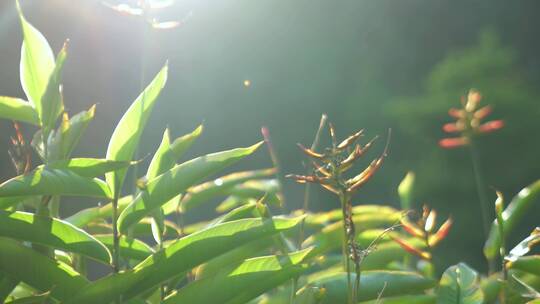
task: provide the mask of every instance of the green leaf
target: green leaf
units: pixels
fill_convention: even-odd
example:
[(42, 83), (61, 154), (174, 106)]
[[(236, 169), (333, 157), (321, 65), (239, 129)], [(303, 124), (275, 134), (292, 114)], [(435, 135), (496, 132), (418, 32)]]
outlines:
[(27, 297), (15, 299), (16, 300), (6, 302), (6, 304), (43, 304), (47, 303), (47, 300), (50, 299), (50, 294), (51, 293), (47, 292), (46, 293)]
[(212, 276), (222, 270), (236, 267), (244, 260), (258, 255), (266, 249), (271, 247), (276, 244), (274, 237), (266, 237), (240, 246), (221, 255), (211, 260), (197, 269), (196, 276), (197, 279)]
[[(343, 239), (343, 222), (339, 221), (329, 225), (324, 228), (319, 232), (311, 236), (304, 242), (303, 246), (314, 246), (317, 248), (311, 253), (316, 254), (322, 254), (324, 253), (340, 247)], [(381, 228), (386, 228), (399, 221), (401, 214), (398, 212), (388, 214), (382, 213), (368, 213), (353, 215), (353, 220), (357, 228), (357, 234), (370, 229)], [(310, 222), (306, 221), (306, 226), (309, 226)]]
[(6, 274), (0, 271), (0, 302), (4, 303), (6, 299), (14, 289), (19, 283), (19, 281), (12, 278)]
[[(394, 261), (401, 261), (405, 257), (413, 256), (409, 253), (398, 244), (394, 242), (388, 242), (376, 246), (376, 249), (371, 252), (363, 259), (362, 264), (362, 269), (368, 270), (385, 269), (388, 264)], [(426, 244), (417, 239), (410, 239), (409, 243), (414, 245), (417, 248), (424, 248)]]
[[(335, 209), (333, 210), (319, 213), (309, 214), (306, 219), (306, 225), (311, 226), (315, 226), (326, 227), (330, 223), (339, 221), (343, 219), (343, 214), (341, 209)], [(401, 215), (401, 211), (399, 211), (391, 207), (379, 205), (359, 205), (352, 208), (353, 214), (354, 215), (383, 214), (394, 218), (397, 214)]]
[[(96, 177), (103, 176), (106, 172), (110, 172), (130, 166), (134, 162), (124, 161), (117, 161), (104, 159), (88, 158), (75, 158), (71, 159), (51, 162), (45, 168), (52, 169), (68, 170), (78, 175), (85, 177)], [(39, 166), (39, 168), (45, 166)]]
[(399, 185), (398, 190), (398, 192), (402, 209), (405, 210), (411, 209), (412, 199), (414, 187), (415, 178), (415, 174), (411, 171), (406, 174), (406, 175)]
[(146, 291), (159, 284), (211, 259), (252, 241), (279, 233), (295, 227), (301, 221), (302, 217), (288, 219), (275, 217), (271, 219), (245, 219), (221, 224), (192, 234), (182, 238), (166, 247), (163, 251), (157, 252), (136, 266), (134, 270), (142, 279), (129, 290), (125, 298), (128, 299)]
[(175, 164), (176, 160), (172, 157), (170, 149), (170, 134), (169, 129), (165, 129), (162, 140), (151, 161), (146, 174), (146, 179), (149, 180), (154, 178), (168, 170)]
[[(166, 64), (152, 81), (132, 104), (121, 118), (114, 131), (109, 142), (106, 158), (112, 160), (127, 161), (131, 161), (147, 121), (152, 111), (153, 107), (165, 84), (167, 79), (168, 65)], [(106, 175), (106, 180), (114, 197), (118, 195), (126, 175), (128, 169), (122, 169), (117, 171), (111, 172)]]
[(25, 200), (29, 198), (30, 197), (0, 197), (0, 209), (6, 210), (11, 209), (16, 205), (23, 202)]
[[(109, 303), (115, 300), (139, 279), (138, 275), (132, 271), (128, 270), (129, 271), (122, 272), (115, 274), (114, 273), (88, 284), (82, 289), (76, 290), (73, 296), (63, 303), (66, 304), (86, 304), (105, 303)], [(121, 303), (128, 303), (125, 298)]]
[(88, 283), (86, 279), (69, 266), (58, 261), (55, 261), (13, 240), (4, 238), (0, 238), (0, 270), (4, 272), (11, 277), (27, 284), (41, 292), (51, 291), (51, 297), (61, 301), (65, 301), (72, 297), (78, 291), (85, 288)]
[[(152, 218), (148, 217), (142, 220), (133, 226), (130, 231), (134, 236), (140, 238), (153, 237), (152, 224)], [(163, 224), (165, 229), (164, 233), (163, 238), (174, 239), (173, 241), (180, 237), (183, 234), (179, 227), (178, 228), (174, 222), (168, 220), (164, 220)]]
[(177, 160), (181, 158), (184, 154), (191, 146), (194, 142), (202, 133), (204, 128), (203, 125), (199, 125), (197, 128), (190, 133), (187, 134), (174, 140), (170, 148), (176, 159)]
[[(504, 223), (503, 225), (505, 237), (509, 236), (535, 202), (538, 201), (538, 197), (540, 196), (540, 180), (539, 180), (520, 191), (517, 196), (515, 196), (505, 210), (504, 210), (502, 215)], [(490, 260), (494, 259), (498, 254), (501, 243), (501, 239), (499, 235), (498, 223), (494, 220), (488, 238), (484, 246), (484, 255)]]
[(227, 191), (230, 196), (219, 205), (216, 207), (216, 211), (221, 213), (228, 211), (254, 199), (258, 200), (266, 195), (268, 204), (277, 205), (281, 204), (281, 195), (279, 192), (279, 182), (275, 179), (265, 179), (263, 180), (250, 180), (241, 184), (236, 185), (228, 190)]
[(106, 247), (92, 236), (68, 223), (58, 219), (35, 215), (31, 213), (21, 212), (12, 212), (0, 211), (0, 236), (41, 244), (50, 247), (80, 254), (108, 264), (111, 258), (110, 254)]
[(34, 125), (39, 125), (39, 120), (37, 114), (35, 110), (30, 103), (21, 99), (10, 97), (0, 96), (0, 117), (7, 119), (25, 122)]
[(176, 293), (166, 298), (163, 304), (188, 303), (207, 303), (240, 304), (245, 303), (263, 293), (302, 273), (307, 267), (303, 262), (310, 249), (300, 251), (284, 256), (271, 256), (259, 257), (246, 260), (237, 267), (232, 270), (221, 271), (213, 276), (198, 280), (181, 289)]
[[(424, 290), (432, 288), (435, 284), (433, 280), (424, 277), (416, 273), (400, 271), (363, 271), (360, 280), (360, 291), (358, 295), (358, 301), (363, 301), (377, 299), (382, 290), (385, 297), (389, 297), (401, 295), (409, 295), (422, 294)], [(343, 272), (322, 275), (316, 274), (308, 276), (308, 284), (313, 286), (326, 288), (326, 295), (321, 302), (322, 304), (339, 303), (347, 303), (347, 273)], [(351, 281), (355, 280), (354, 272), (351, 276)]]
[(540, 255), (534, 255), (530, 256), (527, 256), (518, 258), (514, 261), (513, 261), (507, 264), (509, 268), (519, 270), (530, 273), (540, 276)]
[(171, 145), (169, 130), (165, 130), (162, 141), (151, 161), (146, 176), (147, 180), (151, 180), (161, 174), (173, 167), (178, 160), (188, 148), (192, 145), (196, 138), (202, 133), (203, 127), (201, 124), (200, 126), (190, 133), (179, 138), (177, 138)]
[[(160, 175), (174, 166), (180, 156), (171, 148), (173, 148), (170, 142), (170, 136), (169, 131), (167, 128), (164, 133), (162, 141), (150, 163), (146, 176), (146, 180), (150, 180)], [(155, 240), (158, 244), (162, 244), (162, 237), (165, 229), (164, 220), (165, 216), (162, 208), (158, 208), (152, 212), (152, 234)], [(183, 148), (184, 152), (188, 148), (199, 135), (201, 133), (202, 125), (192, 133), (178, 139), (180, 144)], [(177, 202), (180, 198), (178, 197), (169, 201), (172, 203)], [(185, 140), (181, 140), (184, 138), (188, 138)]]
[(64, 111), (60, 127), (52, 133), (51, 138), (49, 141), (49, 158), (52, 159), (61, 160), (69, 158), (72, 152), (77, 145), (88, 125), (94, 118), (96, 105), (93, 105), (89, 110), (81, 112), (70, 118), (68, 114)]
[(385, 297), (375, 300), (359, 302), (358, 304), (411, 304), (409, 303), (418, 304), (436, 304), (436, 297), (433, 295), (407, 295), (405, 296), (389, 297)]
[[(79, 211), (71, 216), (64, 219), (66, 221), (80, 228), (84, 227), (93, 221), (110, 218), (112, 215), (112, 203), (109, 203), (102, 206), (98, 206), (85, 209)], [(119, 211), (123, 210), (133, 199), (132, 195), (122, 197), (118, 201), (118, 207)]]
[[(131, 239), (124, 236), (120, 236), (120, 256), (127, 259), (133, 259), (138, 261), (142, 261), (150, 255), (154, 253), (154, 250), (148, 245), (142, 241), (137, 239), (131, 238)], [(98, 234), (93, 236), (101, 242), (106, 245), (109, 250), (113, 251), (113, 238), (112, 234), (102, 235), (104, 234)]]
[[(295, 304), (319, 304), (324, 297), (326, 292), (325, 288), (320, 288), (312, 286), (305, 286), (296, 292), (294, 303)], [(272, 303), (272, 300), (267, 301), (271, 303)]]
[(56, 60), (55, 66), (47, 82), (46, 88), (40, 100), (41, 108), (40, 117), (43, 128), (45, 134), (48, 134), (50, 130), (54, 128), (57, 119), (64, 109), (63, 100), (61, 81), (63, 68), (67, 55), (67, 40), (63, 47), (59, 53)]
[(111, 198), (110, 191), (106, 184), (101, 180), (94, 178), (83, 177), (74, 173), (70, 170), (54, 169), (48, 169), (41, 167), (34, 170), (28, 174), (15, 177), (5, 182), (0, 185), (0, 197), (11, 197), (41, 195), (63, 195), (78, 196), (101, 197)]
[(45, 37), (25, 19), (17, 1), (17, 8), (19, 13), (23, 36), (23, 43), (21, 53), (20, 72), (21, 84), (28, 99), (35, 109), (41, 122), (43, 122), (43, 109), (42, 98), (48, 85), (50, 76), (55, 68), (55, 61), (53, 53)]
[(482, 304), (484, 300), (483, 292), (480, 288), (478, 281), (478, 273), (463, 263), (457, 264), (459, 265), (452, 266), (445, 271), (441, 279), (437, 293), (437, 303), (444, 304)]
[(257, 217), (261, 216), (257, 209), (257, 203), (249, 203), (244, 205), (243, 205), (232, 210), (228, 213), (216, 218), (207, 225), (210, 226), (214, 226), (218, 224), (231, 221), (240, 219), (253, 217)]
[(494, 303), (499, 296), (501, 289), (504, 288), (504, 283), (501, 279), (500, 273), (495, 273), (488, 277), (482, 279), (480, 283), (480, 287), (484, 295), (484, 303)]
[(118, 220), (120, 232), (125, 234), (130, 226), (136, 223), (146, 216), (150, 215), (153, 211), (160, 207), (171, 199), (208, 176), (214, 174), (235, 163), (241, 159), (253, 153), (262, 143), (259, 143), (250, 147), (234, 149), (206, 155), (191, 160), (181, 164), (177, 165), (168, 171), (149, 181), (145, 188), (125, 210), (120, 215)]
[[(208, 202), (213, 198), (219, 196), (223, 196), (231, 194), (231, 189), (238, 184), (251, 180), (258, 179), (275, 175), (275, 169), (264, 169), (262, 170), (236, 172), (196, 186), (189, 188), (185, 195), (181, 201), (181, 209), (187, 211), (201, 205), (206, 202)], [(168, 207), (168, 211), (172, 210)], [(258, 200), (261, 197), (257, 197)]]

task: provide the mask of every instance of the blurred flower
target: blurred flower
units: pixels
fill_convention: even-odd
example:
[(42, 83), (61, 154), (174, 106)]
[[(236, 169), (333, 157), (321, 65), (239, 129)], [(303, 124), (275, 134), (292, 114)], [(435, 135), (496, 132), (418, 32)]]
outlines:
[[(453, 222), (451, 218), (448, 218), (439, 228), (436, 232), (434, 232), (436, 224), (437, 212), (424, 205), (422, 215), (416, 222), (412, 221), (406, 216), (401, 219), (401, 225), (405, 231), (413, 237), (422, 240), (428, 250), (433, 248), (443, 240), (448, 234)], [(415, 246), (403, 239), (393, 236), (391, 236), (393, 240), (397, 242), (403, 249), (412, 254), (417, 256), (422, 259), (427, 260), (431, 260), (431, 253)]]
[(457, 121), (450, 123), (443, 124), (443, 131), (447, 133), (457, 133), (461, 135), (458, 137), (446, 138), (439, 140), (439, 145), (443, 148), (449, 149), (464, 146), (470, 143), (471, 137), (482, 134), (493, 132), (504, 127), (504, 122), (501, 120), (495, 120), (486, 122), (482, 122), (492, 111), (492, 107), (488, 105), (478, 109), (482, 96), (478, 91), (471, 89), (468, 94), (466, 99), (462, 97), (462, 109), (452, 108), (447, 113)]

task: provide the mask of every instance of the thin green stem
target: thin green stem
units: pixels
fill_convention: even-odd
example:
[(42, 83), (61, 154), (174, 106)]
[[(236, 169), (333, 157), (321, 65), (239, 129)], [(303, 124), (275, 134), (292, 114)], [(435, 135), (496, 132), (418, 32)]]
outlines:
[[(480, 158), (476, 144), (475, 139), (471, 137), (470, 142), (469, 149), (471, 157), (475, 179), (477, 193), (479, 200), (481, 209), (482, 221), (483, 225), (484, 237), (487, 238), (489, 234), (491, 224), (490, 217), (490, 207), (488, 201), (487, 196), (485, 192), (486, 187), (481, 168)], [(493, 273), (495, 269), (495, 260), (488, 260), (488, 265), (489, 273)]]
[[(120, 271), (120, 257), (119, 253), (120, 249), (119, 241), (118, 224), (118, 206), (119, 194), (117, 190), (112, 201), (112, 215), (113, 237), (113, 244), (112, 259), (113, 273), (116, 274)], [(115, 302), (115, 303), (120, 304), (122, 303), (122, 299), (119, 295)]]
[(113, 245), (112, 260), (113, 272), (117, 274), (120, 270), (119, 259), (119, 250), (120, 246), (119, 245), (118, 220), (118, 202), (119, 196), (116, 192), (112, 201), (112, 217), (113, 239)]
[(346, 191), (342, 191), (339, 196), (342, 209), (343, 219), (343, 235), (342, 246), (343, 258), (345, 262), (345, 266), (347, 274), (347, 296), (349, 304), (353, 304), (351, 276), (350, 261), (348, 251), (348, 240), (349, 236), (347, 230), (347, 223), (346, 225), (347, 217), (347, 211), (346, 211), (348, 200), (347, 196)]

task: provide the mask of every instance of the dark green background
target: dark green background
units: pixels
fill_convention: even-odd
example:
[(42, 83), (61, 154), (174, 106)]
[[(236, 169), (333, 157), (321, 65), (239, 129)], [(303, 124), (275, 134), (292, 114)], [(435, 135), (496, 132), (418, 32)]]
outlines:
[[(416, 208), (426, 203), (437, 208), (443, 216), (454, 215), (455, 226), (447, 241), (441, 246), (438, 264), (453, 264), (460, 259), (482, 268), (482, 229), (470, 161), (466, 150), (444, 151), (437, 147), (437, 140), (443, 136), (440, 126), (448, 120), (446, 109), (459, 105), (459, 99), (471, 86), (482, 90), (486, 102), (495, 105), (493, 117), (506, 119), (507, 127), (501, 132), (485, 137), (480, 144), (482, 163), (488, 184), (502, 190), (509, 197), (539, 177), (540, 113), (537, 84), (540, 79), (538, 1), (475, 0), (380, 0), (376, 1), (274, 0), (180, 0), (161, 17), (186, 21), (181, 27), (167, 31), (145, 31), (146, 24), (139, 19), (116, 14), (94, 0), (21, 0), (27, 19), (43, 32), (56, 53), (66, 37), (70, 39), (70, 53), (65, 72), (64, 90), (67, 110), (73, 114), (98, 103), (97, 116), (75, 155), (104, 157), (108, 140), (116, 123), (140, 90), (141, 79), (148, 81), (168, 58), (171, 68), (168, 84), (150, 120), (139, 153), (143, 156), (154, 152), (167, 125), (175, 136), (186, 133), (203, 121), (206, 128), (204, 135), (190, 152), (195, 155), (251, 144), (261, 139), (260, 126), (268, 125), (284, 172), (303, 172), (302, 157), (295, 144), (311, 142), (321, 114), (327, 112), (342, 137), (359, 128), (366, 128), (370, 136), (380, 134), (383, 138), (368, 157), (374, 157), (382, 150), (388, 127), (393, 130), (389, 159), (372, 181), (357, 197), (356, 203), (383, 203), (398, 206), (396, 187), (408, 169), (417, 173)], [(13, 0), (0, 1), (0, 95), (23, 97), (18, 71), (21, 35)], [(284, 181), (288, 209), (301, 206), (303, 187)], [(312, 204), (314, 210), (337, 208), (336, 200), (315, 188)], [(258, 155), (236, 167), (241, 169), (266, 167), (271, 164), (264, 149)], [(14, 174), (6, 150), (1, 150), (0, 176), (3, 181)], [(12, 130), (9, 122), (1, 121), (0, 145), (7, 148)], [(536, 208), (515, 238), (523, 236), (538, 220), (540, 208)], [(80, 208), (84, 202), (66, 199), (66, 214)], [(192, 215), (197, 218), (213, 215), (210, 209)], [(246, 88), (242, 82), (251, 80), (251, 86)]]

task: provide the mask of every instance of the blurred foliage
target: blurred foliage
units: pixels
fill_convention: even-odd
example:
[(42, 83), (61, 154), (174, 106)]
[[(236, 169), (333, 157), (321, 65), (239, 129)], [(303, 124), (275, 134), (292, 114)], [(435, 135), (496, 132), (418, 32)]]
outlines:
[[(524, 77), (517, 66), (515, 51), (502, 45), (497, 35), (491, 29), (481, 33), (477, 43), (470, 47), (452, 51), (433, 68), (426, 80), (423, 95), (399, 98), (387, 105), (387, 113), (396, 123), (396, 135), (392, 145), (399, 155), (399, 159), (393, 159), (393, 166), (399, 170), (413, 169), (418, 177), (418, 191), (422, 199), (447, 212), (453, 213), (460, 222), (459, 240), (455, 245), (477, 249), (474, 243), (480, 236), (482, 228), (479, 219), (480, 210), (477, 203), (472, 167), (468, 149), (446, 150), (437, 147), (437, 141), (444, 136), (440, 126), (449, 121), (446, 112), (451, 107), (459, 107), (461, 96), (465, 96), (469, 88), (474, 88), (484, 93), (481, 104), (492, 104), (495, 110), (491, 117), (504, 119), (507, 125), (501, 132), (480, 138), (481, 165), (489, 186), (508, 192), (517, 191), (522, 180), (532, 181), (537, 175), (540, 165), (537, 160), (540, 143), (532, 139), (535, 131), (540, 129), (538, 100), (539, 96), (537, 91)], [(495, 199), (495, 193), (490, 191), (490, 199)], [(471, 258), (478, 252), (470, 252)], [(529, 225), (535, 219), (529, 218)], [(403, 158), (412, 161), (402, 162)]]

